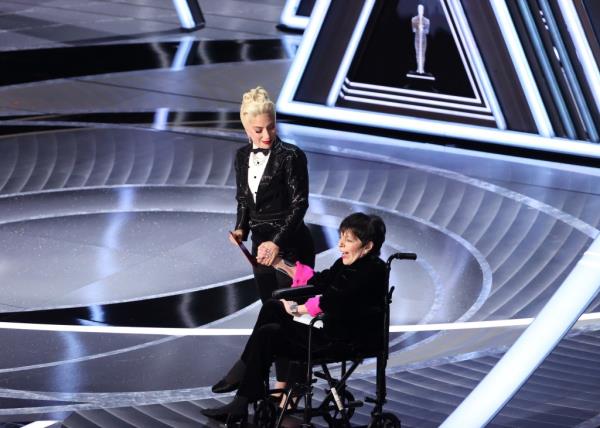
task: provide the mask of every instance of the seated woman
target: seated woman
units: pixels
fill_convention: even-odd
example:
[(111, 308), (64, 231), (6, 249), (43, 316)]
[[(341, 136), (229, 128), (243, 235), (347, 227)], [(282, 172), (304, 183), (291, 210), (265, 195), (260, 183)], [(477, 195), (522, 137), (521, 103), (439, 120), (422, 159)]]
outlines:
[[(380, 217), (355, 212), (344, 219), (339, 228), (340, 237), (338, 246), (342, 256), (328, 269), (314, 274), (307, 282), (321, 295), (310, 299), (303, 306), (289, 301), (270, 300), (264, 304), (240, 359), (236, 364), (239, 387), (237, 394), (231, 403), (217, 408), (202, 410), (204, 415), (218, 419), (242, 419), (247, 416), (247, 404), (265, 396), (265, 382), (271, 365), (276, 357), (284, 357), (302, 359), (306, 356), (309, 326), (293, 320), (293, 316), (309, 313), (314, 316), (321, 312), (332, 315), (334, 323), (327, 322), (323, 329), (314, 329), (312, 335), (313, 349), (317, 350), (330, 343), (333, 338), (358, 344), (379, 346), (383, 335), (380, 316), (364, 309), (369, 307), (380, 306), (382, 301), (382, 287), (386, 286), (387, 265), (378, 257), (385, 238), (386, 227)], [(297, 274), (296, 269), (306, 270), (305, 266), (298, 264), (296, 268), (285, 267), (290, 274)], [(280, 260), (275, 264), (284, 269), (284, 265)], [(234, 374), (228, 372), (229, 382)], [(245, 370), (239, 371), (241, 365)]]

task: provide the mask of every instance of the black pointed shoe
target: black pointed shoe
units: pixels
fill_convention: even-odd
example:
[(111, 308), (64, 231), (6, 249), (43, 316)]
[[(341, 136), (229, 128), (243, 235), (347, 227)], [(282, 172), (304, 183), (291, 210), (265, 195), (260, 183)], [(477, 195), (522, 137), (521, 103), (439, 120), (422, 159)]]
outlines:
[(247, 398), (236, 395), (231, 403), (216, 408), (208, 409), (204, 409), (200, 412), (205, 416), (206, 416), (224, 423), (228, 426), (236, 426), (238, 423), (241, 427), (246, 425), (248, 413), (248, 400)]
[(225, 377), (220, 380), (215, 384), (213, 385), (211, 389), (213, 393), (226, 393), (234, 391), (238, 389), (243, 378), (245, 373), (246, 367), (245, 363), (241, 359), (236, 361)]
[(218, 394), (231, 392), (236, 390), (239, 388), (240, 384), (241, 383), (237, 382), (231, 383), (226, 380), (226, 378), (220, 379), (217, 383), (212, 386), (211, 391)]

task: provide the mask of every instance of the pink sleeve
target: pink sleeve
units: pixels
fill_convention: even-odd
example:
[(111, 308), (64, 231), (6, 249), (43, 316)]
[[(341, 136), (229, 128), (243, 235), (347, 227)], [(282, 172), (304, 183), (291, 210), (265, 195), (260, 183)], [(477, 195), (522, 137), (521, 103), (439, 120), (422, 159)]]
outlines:
[(322, 312), (321, 308), (319, 307), (320, 301), (320, 296), (317, 296), (310, 298), (306, 301), (305, 306), (309, 314), (314, 317), (315, 316)]
[(315, 274), (312, 268), (306, 265), (301, 264), (300, 262), (296, 262), (296, 267), (295, 274), (293, 278), (292, 287), (297, 287), (306, 285), (308, 280)]

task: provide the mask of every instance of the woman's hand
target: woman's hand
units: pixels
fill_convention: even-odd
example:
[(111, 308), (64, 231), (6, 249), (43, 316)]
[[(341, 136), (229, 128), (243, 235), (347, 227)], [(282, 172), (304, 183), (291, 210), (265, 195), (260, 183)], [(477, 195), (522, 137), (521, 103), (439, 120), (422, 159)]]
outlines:
[(242, 242), (243, 235), (243, 231), (242, 229), (238, 229), (232, 232), (229, 232), (229, 239), (231, 243), (237, 246), (240, 242)]
[(291, 304), (294, 302), (283, 299), (280, 299), (280, 300), (284, 306), (285, 310), (289, 315), (294, 316), (291, 311)]
[(267, 266), (271, 266), (278, 255), (279, 251), (279, 247), (273, 241), (267, 241), (260, 244), (257, 251), (257, 261), (261, 264)]
[[(282, 302), (287, 313), (292, 316), (299, 316), (307, 313), (307, 311), (304, 305), (298, 305), (296, 302), (283, 299), (279, 300)], [(296, 311), (294, 313), (292, 310), (293, 305), (294, 306), (296, 307)]]

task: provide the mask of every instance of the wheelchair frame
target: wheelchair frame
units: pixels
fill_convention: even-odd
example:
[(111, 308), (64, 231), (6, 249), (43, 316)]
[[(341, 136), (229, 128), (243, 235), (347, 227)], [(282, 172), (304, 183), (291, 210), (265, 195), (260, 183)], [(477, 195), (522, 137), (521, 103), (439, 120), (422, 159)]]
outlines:
[[(315, 426), (310, 422), (312, 418), (322, 416), (332, 427), (351, 427), (350, 420), (354, 413), (354, 409), (363, 405), (362, 401), (354, 399), (353, 395), (346, 388), (346, 381), (365, 358), (376, 357), (376, 394), (374, 398), (367, 396), (365, 401), (374, 405), (368, 427), (373, 428), (383, 427), (392, 428), (400, 428), (401, 422), (395, 415), (383, 411), (387, 394), (385, 373), (389, 354), (389, 340), (390, 308), (394, 287), (389, 288), (391, 265), (394, 259), (416, 260), (417, 256), (413, 253), (395, 253), (388, 257), (386, 264), (387, 271), (384, 303), (383, 326), (384, 330), (382, 350), (375, 354), (355, 355), (348, 359), (328, 358), (312, 358), (312, 334), (315, 323), (325, 318), (324, 313), (312, 319), (309, 325), (307, 358), (306, 363), (306, 378), (304, 384), (295, 383), (286, 390), (269, 390), (268, 394), (282, 392), (286, 394), (283, 409), (275, 421), (263, 416), (261, 420), (262, 411), (272, 415), (277, 415), (276, 405), (267, 399), (258, 404), (255, 414), (255, 425), (266, 428), (280, 427), (286, 415), (295, 414), (303, 414), (302, 427), (307, 428)], [(315, 295), (313, 286), (304, 286), (290, 289), (276, 290), (273, 294), (274, 298), (290, 299)], [(313, 396), (313, 384), (317, 381), (314, 377), (327, 381), (329, 389), (325, 397), (319, 406), (314, 408), (312, 404)], [(340, 379), (334, 379), (326, 365), (335, 363), (341, 363)], [(304, 400), (304, 408), (298, 410), (297, 406), (302, 396)], [(313, 371), (315, 365), (321, 365), (322, 372)], [(350, 368), (347, 367), (347, 362), (351, 362)], [(329, 412), (334, 412), (333, 416)]]

